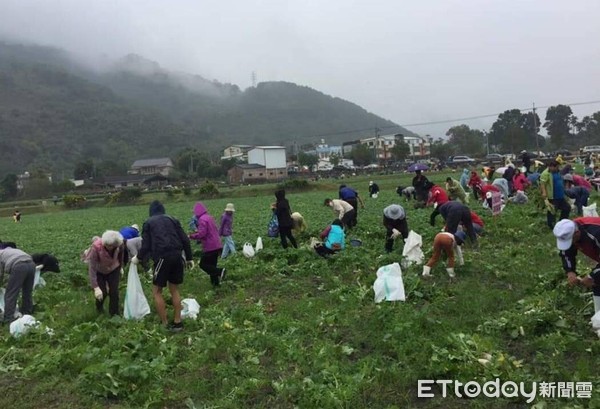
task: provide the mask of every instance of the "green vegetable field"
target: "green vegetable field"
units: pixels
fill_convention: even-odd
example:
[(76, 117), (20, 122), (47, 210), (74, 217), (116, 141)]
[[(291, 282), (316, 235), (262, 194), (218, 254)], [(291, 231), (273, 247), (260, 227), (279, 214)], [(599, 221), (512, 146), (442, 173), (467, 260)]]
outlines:
[[(430, 208), (418, 210), (395, 193), (396, 185), (408, 185), (412, 175), (371, 177), (383, 188), (377, 200), (367, 196), (368, 179), (356, 178), (343, 181), (361, 192), (367, 207), (359, 211), (359, 226), (346, 237), (362, 239), (363, 247), (351, 247), (328, 259), (317, 257), (307, 243), (333, 220), (331, 209), (323, 206), (325, 197), (337, 197), (337, 181), (317, 182), (319, 190), (287, 194), (293, 211), (303, 213), (310, 229), (298, 239), (302, 248), (283, 250), (277, 240), (265, 236), (275, 185), (252, 197), (223, 198), (204, 201), (217, 222), (227, 202), (235, 203), (234, 232), (238, 253), (221, 263), (229, 274), (221, 287), (213, 291), (207, 275), (196, 267), (187, 272), (181, 290), (182, 298), (195, 298), (202, 307), (197, 320), (184, 320), (185, 330), (174, 335), (162, 328), (152, 304), (150, 279), (142, 272), (142, 281), (153, 312), (139, 323), (97, 315), (86, 267), (78, 257), (96, 234), (146, 220), (151, 199), (163, 199), (167, 213), (179, 219), (186, 230), (195, 200), (191, 197), (143, 197), (143, 204), (125, 207), (95, 207), (87, 209), (23, 215), (23, 223), (15, 224), (9, 216), (0, 220), (0, 239), (14, 241), (26, 252), (50, 252), (60, 258), (62, 273), (45, 273), (46, 287), (34, 290), (35, 318), (55, 332), (49, 336), (42, 328), (15, 340), (4, 326), (0, 332), (0, 408), (459, 408), (600, 408), (600, 342), (588, 323), (593, 312), (592, 295), (567, 285), (554, 240), (543, 215), (534, 205), (509, 205), (496, 220), (478, 204), (471, 207), (486, 221), (486, 235), (480, 239), (480, 251), (465, 249), (465, 266), (456, 268), (458, 280), (450, 282), (442, 262), (432, 271), (433, 279), (421, 280), (421, 265), (403, 270), (407, 301), (374, 303), (373, 283), (379, 266), (401, 261), (402, 243), (400, 239), (391, 254), (384, 253), (385, 231), (381, 224), (383, 207), (396, 202), (406, 207), (409, 227), (423, 236), (425, 257), (430, 257), (433, 237), (444, 224), (440, 215), (434, 228), (429, 225)], [(524, 382), (530, 390), (532, 382), (592, 382), (591, 398), (537, 396), (529, 404), (524, 397), (442, 397), (440, 387), (433, 387), (435, 398), (418, 398), (416, 381), (440, 379), (484, 382), (494, 380)], [(254, 243), (260, 235), (266, 247), (250, 260), (240, 254), (244, 242)], [(581, 272), (588, 272), (591, 264), (580, 254)], [(431, 181), (442, 183), (446, 175), (428, 175)], [(127, 279), (121, 278), (121, 311)], [(199, 247), (193, 243), (193, 247), (198, 261)]]

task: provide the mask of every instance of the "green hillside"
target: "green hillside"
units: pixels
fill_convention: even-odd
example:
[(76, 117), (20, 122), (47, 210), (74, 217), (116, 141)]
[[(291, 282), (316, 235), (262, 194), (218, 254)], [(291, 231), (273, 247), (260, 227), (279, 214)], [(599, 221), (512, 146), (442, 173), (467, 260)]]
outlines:
[[(173, 155), (186, 146), (216, 151), (231, 143), (300, 145), (317, 141), (325, 133), (328, 143), (339, 143), (345, 140), (372, 135), (376, 126), (387, 132), (410, 133), (350, 102), (329, 96), (307, 87), (285, 82), (266, 82), (242, 91), (235, 85), (210, 81), (196, 75), (166, 71), (155, 63), (131, 54), (115, 64), (110, 70), (99, 73), (83, 67), (63, 51), (45, 47), (15, 45), (0, 43), (0, 176), (10, 172), (39, 169), (70, 175), (75, 163), (92, 158), (98, 161), (111, 161), (128, 166), (133, 160), (145, 157)], [(349, 130), (365, 130), (361, 132), (343, 132)]]

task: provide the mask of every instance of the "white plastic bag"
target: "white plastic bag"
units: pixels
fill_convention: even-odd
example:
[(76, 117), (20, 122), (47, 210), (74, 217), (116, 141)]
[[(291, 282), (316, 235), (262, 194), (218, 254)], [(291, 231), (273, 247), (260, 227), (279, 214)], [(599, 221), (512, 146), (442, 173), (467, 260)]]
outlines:
[(136, 264), (130, 263), (130, 266), (128, 274), (127, 287), (124, 304), (124, 319), (141, 319), (150, 313), (150, 307), (144, 293), (139, 277)]
[(28, 332), (32, 328), (37, 328), (40, 324), (33, 316), (29, 315), (23, 315), (23, 316), (13, 321), (10, 325), (10, 334), (14, 336), (14, 337), (18, 337)]
[(247, 243), (244, 244), (242, 252), (244, 256), (248, 258), (252, 258), (255, 254), (255, 251), (253, 247), (252, 248), (252, 244), (247, 242)]
[(418, 234), (412, 230), (411, 230), (405, 242), (402, 255), (408, 261), (408, 265), (414, 263), (418, 264), (422, 264), (424, 258), (424, 254), (421, 248), (422, 246), (422, 237)]
[(592, 316), (591, 321), (592, 326), (594, 329), (595, 330), (600, 330), (600, 311), (598, 311)]
[(374, 195), (373, 193), (371, 197), (374, 199), (377, 199), (378, 197), (378, 193), (374, 193)]
[(255, 247), (255, 252), (259, 252), (258, 251), (263, 249), (263, 245), (262, 238), (259, 236), (257, 239)]
[(38, 265), (40, 266), (36, 266), (34, 281), (34, 288), (40, 287), (44, 287), (46, 284), (45, 280), (41, 276), (41, 271), (42, 265)]
[(400, 265), (396, 263), (380, 267), (377, 272), (377, 278), (373, 286), (375, 294), (375, 302), (378, 303), (384, 300), (391, 301), (406, 301), (405, 293)]
[(597, 210), (597, 204), (595, 203), (592, 204), (588, 206), (583, 206), (583, 217), (597, 217), (599, 216)]
[(182, 306), (181, 318), (189, 318), (196, 319), (200, 311), (200, 305), (195, 299), (187, 298), (181, 301)]

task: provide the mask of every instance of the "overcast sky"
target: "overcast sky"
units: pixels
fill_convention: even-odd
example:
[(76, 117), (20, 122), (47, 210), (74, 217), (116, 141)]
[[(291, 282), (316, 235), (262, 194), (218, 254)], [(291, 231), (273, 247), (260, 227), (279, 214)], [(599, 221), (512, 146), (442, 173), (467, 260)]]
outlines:
[[(117, 58), (132, 52), (158, 62), (164, 68), (198, 74), (207, 78), (237, 84), (243, 89), (251, 85), (251, 74), (256, 71), (257, 81), (290, 81), (353, 102), (378, 115), (402, 125), (498, 113), (508, 109), (551, 105), (600, 100), (600, 1), (596, 0), (300, 0), (217, 0), (213, 1), (191, 0), (0, 0), (0, 34), (16, 39), (61, 47), (92, 59), (102, 55)], [(452, 124), (408, 127), (415, 132), (440, 137)], [(600, 110), (600, 104), (573, 106), (574, 112), (580, 117)], [(474, 128), (488, 129), (496, 118), (462, 121)]]

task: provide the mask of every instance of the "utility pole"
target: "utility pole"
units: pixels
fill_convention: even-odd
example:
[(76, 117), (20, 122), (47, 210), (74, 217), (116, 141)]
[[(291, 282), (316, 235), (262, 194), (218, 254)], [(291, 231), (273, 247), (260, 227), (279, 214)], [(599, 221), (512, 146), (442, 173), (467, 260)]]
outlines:
[(533, 130), (536, 143), (537, 155), (539, 156), (540, 153), (538, 133), (537, 131), (537, 127), (536, 112), (535, 103), (532, 103), (532, 114), (534, 127)]
[(252, 87), (255, 88), (256, 86), (257, 78), (256, 73), (254, 70), (251, 74)]

